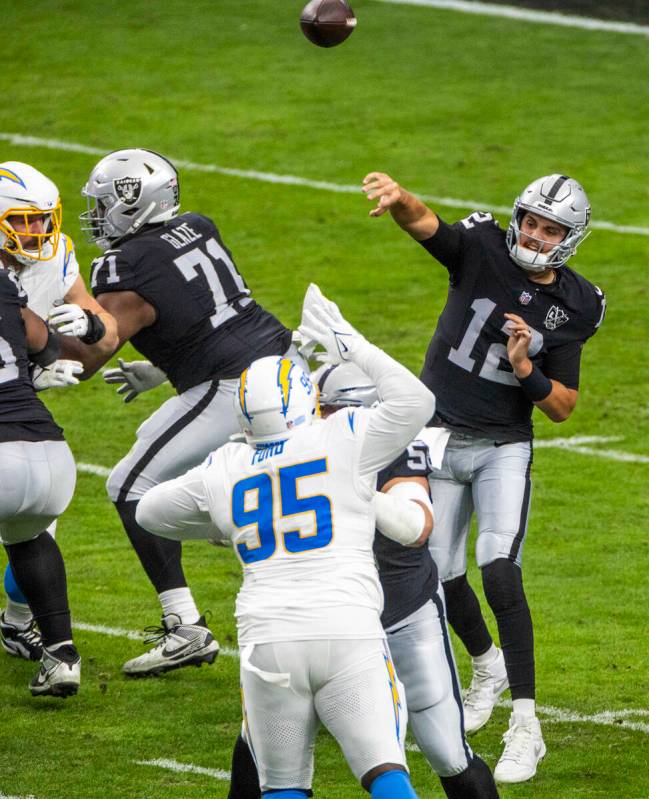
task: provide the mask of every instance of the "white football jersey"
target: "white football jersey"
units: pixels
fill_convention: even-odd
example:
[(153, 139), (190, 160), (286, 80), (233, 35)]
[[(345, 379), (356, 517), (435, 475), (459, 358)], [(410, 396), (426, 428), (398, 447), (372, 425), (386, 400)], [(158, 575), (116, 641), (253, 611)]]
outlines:
[(79, 266), (77, 261), (73, 241), (67, 236), (62, 233), (56, 255), (49, 261), (37, 262), (31, 265), (22, 267), (18, 274), (21, 284), (28, 296), (28, 307), (45, 320), (56, 302), (63, 300), (79, 275)]
[(255, 449), (244, 443), (228, 443), (211, 455), (201, 469), (209, 515), (224, 538), (229, 538), (243, 567), (244, 581), (237, 598), (236, 611), (240, 645), (311, 639), (364, 639), (385, 637), (380, 622), (383, 600), (372, 548), (375, 532), (375, 517), (372, 505), (376, 476), (360, 477), (359, 458), (371, 410), (345, 409), (294, 432), (289, 439)]

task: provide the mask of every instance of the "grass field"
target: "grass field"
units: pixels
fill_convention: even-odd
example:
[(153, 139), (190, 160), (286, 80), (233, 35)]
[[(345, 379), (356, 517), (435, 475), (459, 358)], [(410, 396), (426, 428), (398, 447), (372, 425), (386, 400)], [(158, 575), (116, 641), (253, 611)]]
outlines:
[[(649, 442), (648, 148), (646, 117), (649, 64), (646, 35), (623, 35), (357, 0), (358, 29), (344, 46), (326, 52), (309, 45), (297, 29), (300, 2), (179, 2), (36, 0), (3, 7), (5, 99), (0, 109), (0, 158), (28, 161), (58, 182), (64, 202), (64, 229), (77, 241), (79, 261), (87, 267), (97, 252), (79, 236), (80, 189), (99, 154), (127, 146), (143, 146), (195, 165), (181, 170), (182, 207), (213, 216), (257, 298), (289, 325), (297, 324), (304, 288), (313, 279), (370, 338), (417, 372), (447, 291), (445, 273), (387, 219), (371, 220), (362, 194), (270, 181), (273, 174), (352, 187), (371, 169), (387, 170), (414, 192), (460, 202), (435, 206), (449, 222), (472, 210), (509, 207), (517, 191), (537, 176), (558, 170), (576, 176), (590, 192), (594, 221), (644, 229), (637, 233), (596, 228), (574, 262), (583, 274), (607, 290), (608, 319), (584, 352), (579, 408), (560, 429), (539, 416), (537, 437), (610, 436), (616, 441), (586, 445), (600, 456), (548, 446), (536, 449), (533, 509), (525, 555), (525, 582), (535, 621), (539, 701), (548, 755), (533, 783), (501, 788), (506, 799), (649, 798), (649, 682), (646, 663)], [(237, 659), (226, 653), (210, 668), (183, 670), (156, 680), (128, 682), (120, 675), (121, 662), (143, 651), (141, 643), (125, 636), (157, 621), (159, 607), (105, 493), (101, 477), (81, 471), (75, 500), (59, 524), (59, 540), (66, 560), (72, 609), (84, 668), (80, 695), (68, 701), (32, 700), (26, 688), (35, 666), (0, 655), (0, 796), (42, 799), (225, 798), (231, 746), (240, 722)], [(165, 385), (125, 407), (98, 377), (87, 384), (46, 397), (79, 462), (110, 467), (129, 449), (137, 425), (171, 393)], [(185, 568), (200, 607), (212, 610), (212, 626), (223, 648), (235, 649), (233, 605), (240, 569), (229, 551), (196, 544), (186, 547)], [(322, 733), (317, 748), (315, 795), (332, 799), (362, 795), (330, 738)], [(493, 767), (510, 710), (498, 707), (492, 722), (471, 741)], [(422, 799), (444, 795), (421, 754), (410, 754), (413, 782)], [(163, 759), (212, 771), (180, 771), (149, 763)], [(267, 175), (245, 176), (195, 167), (203, 164)], [(604, 458), (600, 450), (616, 450), (636, 459)], [(466, 679), (469, 661), (457, 647), (460, 670)], [(30, 145), (10, 138), (9, 133), (37, 138)], [(100, 624), (122, 636), (87, 630)]]

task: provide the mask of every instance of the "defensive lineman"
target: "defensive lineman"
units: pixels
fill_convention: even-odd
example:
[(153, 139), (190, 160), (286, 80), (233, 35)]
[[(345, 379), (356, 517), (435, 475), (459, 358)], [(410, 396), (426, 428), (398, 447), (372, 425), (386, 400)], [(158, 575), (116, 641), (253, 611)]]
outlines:
[[(504, 751), (495, 770), (496, 780), (515, 783), (531, 778), (546, 751), (535, 709), (535, 684), (532, 621), (521, 577), (522, 550), (527, 528), (531, 486), (532, 438), (531, 416), (534, 404), (556, 423), (569, 417), (577, 402), (581, 348), (603, 320), (605, 303), (602, 291), (565, 265), (587, 233), (590, 208), (585, 192), (578, 182), (559, 173), (533, 181), (516, 201), (507, 233), (486, 213), (476, 212), (451, 227), (385, 173), (372, 172), (364, 179), (364, 189), (369, 199), (379, 201), (369, 215), (378, 217), (389, 210), (395, 221), (448, 269), (450, 280), (448, 298), (427, 353), (421, 379), (437, 394), (438, 406), (432, 424), (446, 429), (450, 435), (441, 469), (435, 472), (430, 486), (437, 513), (436, 533), (430, 548), (444, 582), (448, 619), (472, 657), (474, 676), (464, 704), (467, 731), (477, 730), (486, 723), (500, 694), (509, 686), (514, 704)], [(481, 569), (485, 595), (497, 621), (502, 652), (496, 648), (484, 623), (477, 598), (466, 579), (466, 545), (471, 515), (475, 508), (478, 523), (477, 562)]]
[[(138, 428), (136, 443), (110, 474), (106, 485), (134, 549), (158, 594), (163, 614), (162, 635), (154, 648), (124, 664), (125, 673), (132, 676), (155, 674), (182, 666), (213, 661), (219, 648), (198, 610), (183, 574), (180, 542), (147, 535), (135, 521), (136, 504), (147, 489), (200, 463), (210, 451), (226, 441), (238, 428), (232, 402), (238, 375), (252, 360), (266, 355), (286, 353), (291, 345), (291, 333), (255, 301), (212, 220), (193, 212), (180, 215), (178, 173), (167, 159), (143, 148), (111, 152), (93, 168), (83, 192), (88, 201), (88, 211), (82, 215), (82, 225), (105, 253), (93, 262), (91, 287), (100, 305), (117, 319), (120, 348), (128, 339), (153, 365), (153, 383), (168, 378), (178, 392)], [(98, 369), (108, 358), (98, 356), (92, 368)]]
[[(81, 341), (93, 348), (78, 353), (82, 359), (94, 350), (111, 354), (117, 344), (116, 323), (88, 293), (80, 273), (72, 240), (61, 231), (62, 207), (57, 186), (43, 174), (28, 164), (12, 161), (0, 164), (0, 263), (19, 276), (21, 285), (27, 294), (28, 307), (44, 320), (50, 318), (50, 324), (64, 334), (80, 336)], [(33, 660), (40, 660), (42, 655), (41, 637), (26, 599), (16, 582), (10, 564), (5, 571), (6, 608), (0, 619), (0, 638), (3, 648), (10, 654)], [(36, 390), (76, 384), (82, 371), (81, 362), (59, 359), (45, 368), (33, 364), (30, 369)], [(56, 525), (54, 521), (47, 530), (53, 535)]]
[(223, 538), (231, 539), (244, 569), (244, 582), (236, 604), (240, 648), (245, 734), (258, 766), (263, 796), (271, 792), (279, 799), (303, 799), (311, 784), (314, 737), (320, 719), (339, 742), (354, 774), (373, 797), (413, 797), (400, 741), (405, 730), (402, 701), (380, 621), (382, 596), (372, 552), (375, 518), (372, 504), (377, 471), (386, 466), (407, 444), (434, 409), (434, 396), (410, 373), (363, 338), (341, 316), (337, 307), (312, 286), (307, 293), (300, 331), (306, 339), (319, 341), (336, 360), (351, 359), (375, 380), (383, 400), (374, 409), (352, 409), (316, 423), (317, 395), (309, 376), (288, 359), (267, 358), (256, 361), (242, 374), (239, 387), (239, 410), (248, 444), (229, 443), (210, 455), (208, 462), (181, 478), (153, 489), (140, 501), (137, 517), (146, 529), (173, 537), (213, 537), (215, 528)]
[[(378, 473), (377, 485), (379, 492), (374, 499), (377, 527), (374, 550), (385, 602), (381, 619), (398, 676), (404, 684), (409, 724), (420, 749), (440, 779), (448, 799), (497, 799), (498, 793), (488, 766), (472, 752), (464, 737), (461, 694), (446, 624), (442, 590), (438, 582), (437, 571), (427, 547), (401, 545), (395, 538), (403, 539), (405, 530), (410, 527), (414, 536), (420, 530), (422, 539), (427, 537), (433, 525), (429, 495), (430, 456), (427, 445), (417, 438), (389, 465)], [(339, 365), (324, 364), (311, 376), (320, 393), (321, 411), (323, 418), (344, 408), (371, 407), (380, 400), (376, 386), (353, 362)], [(229, 799), (259, 799), (261, 794), (255, 765), (245, 741), (239, 735), (233, 754)]]

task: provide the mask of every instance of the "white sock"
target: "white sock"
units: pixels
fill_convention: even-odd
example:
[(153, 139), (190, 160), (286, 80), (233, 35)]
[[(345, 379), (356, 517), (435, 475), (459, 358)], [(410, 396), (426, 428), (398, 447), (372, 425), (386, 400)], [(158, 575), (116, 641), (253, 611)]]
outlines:
[(158, 594), (164, 617), (173, 614), (179, 617), (182, 624), (194, 624), (200, 619), (200, 614), (195, 603), (190, 590), (188, 587), (182, 587), (165, 591)]
[(480, 668), (492, 665), (496, 660), (498, 656), (498, 650), (493, 641), (491, 647), (483, 654), (476, 657), (472, 657), (472, 663), (475, 668)]
[(21, 629), (26, 629), (32, 621), (33, 615), (30, 608), (27, 604), (16, 602), (7, 596), (7, 601), (6, 608), (4, 613), (5, 621)]
[(513, 712), (517, 717), (531, 718), (535, 718), (535, 699), (523, 698), (513, 700)]

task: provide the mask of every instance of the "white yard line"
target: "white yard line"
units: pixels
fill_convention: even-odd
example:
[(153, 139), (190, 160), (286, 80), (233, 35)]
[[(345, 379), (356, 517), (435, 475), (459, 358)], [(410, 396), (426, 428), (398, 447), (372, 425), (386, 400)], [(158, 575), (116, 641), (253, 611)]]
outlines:
[(191, 764), (185, 764), (174, 760), (161, 758), (150, 760), (135, 760), (134, 763), (140, 765), (156, 767), (178, 772), (190, 773), (202, 775), (217, 779), (223, 781), (229, 781), (231, 775), (229, 771), (218, 769), (202, 767)]
[(0, 790), (0, 799), (35, 799), (34, 795), (20, 796), (8, 795), (3, 793)]
[[(175, 165), (189, 171), (220, 174), (271, 183), (297, 186), (338, 193), (361, 194), (360, 185), (348, 185), (310, 179), (292, 175), (284, 175), (254, 170), (246, 170), (224, 167), (213, 164), (202, 164), (171, 157)], [(81, 144), (53, 139), (47, 139), (0, 131), (0, 141), (6, 141), (17, 147), (34, 147), (96, 155), (104, 155), (109, 149), (91, 147)], [(446, 197), (424, 194), (419, 194), (422, 200), (436, 205), (470, 210), (479, 209), (501, 214), (511, 214), (511, 206), (495, 205), (476, 200)], [(609, 221), (599, 220), (591, 222), (590, 227), (622, 234), (632, 234), (649, 236), (649, 227), (620, 225)]]
[(599, 31), (649, 36), (649, 26), (633, 23), (621, 22), (574, 15), (480, 2), (469, 2), (465, 0), (375, 0), (382, 3), (428, 7), (476, 15), (491, 16), (529, 22), (583, 29), (584, 30)]
[(574, 453), (613, 460), (620, 462), (649, 463), (649, 456), (645, 456), (611, 449), (598, 449), (582, 445), (593, 443), (604, 443), (623, 440), (622, 437), (575, 436), (571, 438), (542, 439), (534, 441), (534, 448), (560, 448)]

